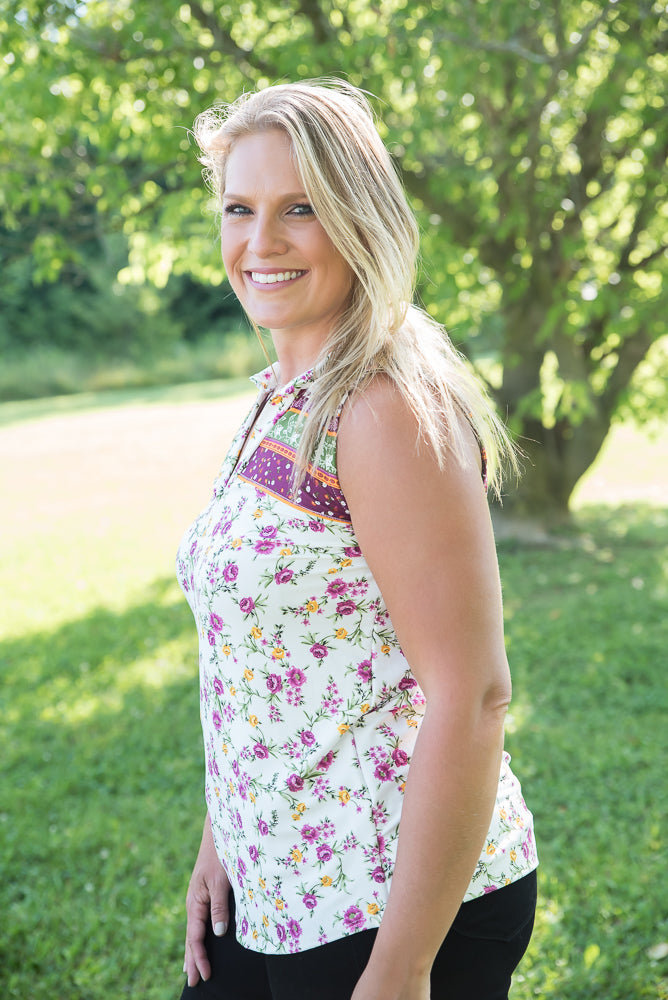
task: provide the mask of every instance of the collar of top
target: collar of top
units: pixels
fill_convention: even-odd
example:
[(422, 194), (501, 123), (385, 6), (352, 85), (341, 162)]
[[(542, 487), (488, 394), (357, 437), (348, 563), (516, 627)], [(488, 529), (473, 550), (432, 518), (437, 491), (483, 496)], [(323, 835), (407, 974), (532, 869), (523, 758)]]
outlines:
[(321, 373), (327, 360), (326, 358), (319, 361), (316, 365), (297, 376), (285, 385), (281, 385), (280, 374), (280, 369), (278, 365), (270, 366), (255, 374), (250, 376), (250, 381), (254, 383), (260, 392), (265, 392), (276, 389), (283, 396), (292, 395), (305, 385), (314, 381)]

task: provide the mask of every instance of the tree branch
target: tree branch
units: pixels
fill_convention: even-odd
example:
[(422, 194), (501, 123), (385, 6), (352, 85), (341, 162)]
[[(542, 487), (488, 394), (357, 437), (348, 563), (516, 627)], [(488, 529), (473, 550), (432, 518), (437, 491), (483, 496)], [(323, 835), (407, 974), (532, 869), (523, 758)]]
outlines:
[(333, 40), (334, 35), (334, 31), (331, 24), (323, 10), (318, 0), (300, 0), (299, 5), (299, 10), (310, 22), (312, 26), (314, 34), (314, 39), (317, 45), (323, 45)]
[(635, 265), (630, 264), (630, 256), (637, 247), (637, 241), (640, 234), (645, 228), (648, 218), (652, 216), (654, 208), (653, 201), (653, 192), (648, 185), (638, 207), (632, 229), (626, 242), (621, 252), (617, 266), (617, 270), (621, 272), (633, 272), (643, 266), (645, 262), (654, 259), (662, 254), (666, 248), (663, 244), (659, 249), (648, 255), (643, 262)]
[(668, 244), (663, 244), (650, 254), (637, 263), (632, 265), (629, 262), (624, 269), (630, 271), (636, 271), (645, 267), (654, 260), (664, 255), (668, 255)]
[(644, 359), (653, 342), (653, 338), (645, 327), (640, 327), (634, 334), (622, 342), (617, 352), (618, 360), (616, 365), (609, 377), (604, 390), (600, 397), (600, 404), (605, 414), (610, 417), (614, 411), (622, 393), (628, 386), (637, 367)]
[(548, 64), (551, 60), (550, 55), (533, 52), (527, 49), (518, 42), (513, 40), (505, 41), (486, 40), (472, 37), (468, 38), (442, 29), (434, 32), (434, 43), (445, 41), (451, 42), (458, 46), (474, 50), (501, 52), (537, 64)]
[(255, 77), (254, 72), (258, 71), (273, 78), (278, 75), (277, 67), (256, 55), (255, 50), (248, 52), (236, 43), (229, 33), (222, 26), (213, 14), (208, 14), (197, 0), (192, 0), (189, 4), (191, 14), (199, 24), (211, 32), (216, 46), (219, 51), (234, 58), (236, 65), (247, 78), (254, 81)]

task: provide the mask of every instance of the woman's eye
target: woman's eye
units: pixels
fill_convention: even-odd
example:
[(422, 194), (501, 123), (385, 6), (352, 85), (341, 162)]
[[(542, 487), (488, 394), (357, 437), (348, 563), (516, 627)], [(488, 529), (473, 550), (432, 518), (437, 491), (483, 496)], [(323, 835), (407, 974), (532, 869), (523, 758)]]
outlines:
[(224, 214), (231, 216), (239, 216), (248, 214), (250, 211), (247, 207), (239, 204), (231, 203), (224, 206)]
[(300, 216), (306, 216), (314, 214), (313, 210), (310, 204), (303, 203), (301, 204), (297, 204), (292, 207), (290, 211), (292, 215), (293, 214)]

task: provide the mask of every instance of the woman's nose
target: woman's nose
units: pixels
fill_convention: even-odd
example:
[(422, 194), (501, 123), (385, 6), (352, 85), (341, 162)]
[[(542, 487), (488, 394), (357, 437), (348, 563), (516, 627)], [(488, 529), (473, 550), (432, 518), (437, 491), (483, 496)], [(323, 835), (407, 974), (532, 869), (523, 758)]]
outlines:
[(253, 220), (252, 230), (248, 243), (249, 249), (259, 257), (265, 257), (286, 252), (287, 248), (287, 242), (281, 232), (279, 221), (258, 213)]

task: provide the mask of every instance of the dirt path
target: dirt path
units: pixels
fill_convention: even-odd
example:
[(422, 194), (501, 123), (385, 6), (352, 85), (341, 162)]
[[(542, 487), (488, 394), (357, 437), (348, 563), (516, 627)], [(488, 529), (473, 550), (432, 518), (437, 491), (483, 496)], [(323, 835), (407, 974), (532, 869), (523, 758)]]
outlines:
[(182, 529), (207, 501), (213, 481), (234, 432), (253, 399), (253, 392), (220, 400), (162, 404), (138, 404), (57, 415), (0, 428), (0, 465), (3, 486), (0, 492), (0, 522), (6, 530), (24, 532), (28, 524), (81, 518), (82, 528), (94, 522), (130, 522), (144, 517), (147, 510), (155, 512), (154, 519), (168, 538)]

